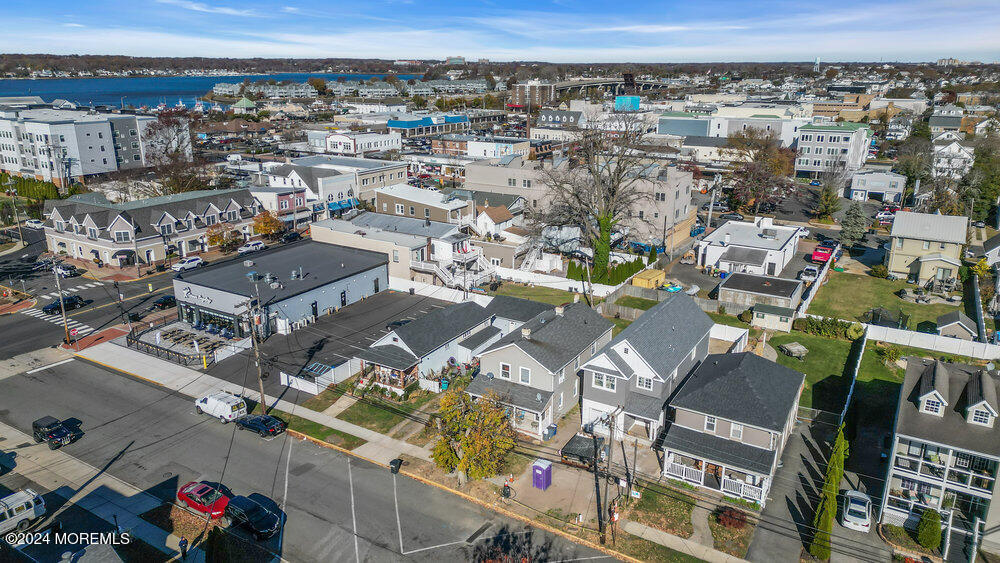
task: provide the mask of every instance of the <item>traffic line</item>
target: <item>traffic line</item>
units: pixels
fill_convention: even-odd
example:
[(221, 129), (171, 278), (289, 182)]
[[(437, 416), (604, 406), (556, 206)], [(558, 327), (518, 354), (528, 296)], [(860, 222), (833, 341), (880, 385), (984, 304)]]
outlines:
[(64, 360), (60, 361), (27, 371), (26, 374), (33, 374), (44, 370), (71, 362), (75, 360), (75, 358), (69, 358)]

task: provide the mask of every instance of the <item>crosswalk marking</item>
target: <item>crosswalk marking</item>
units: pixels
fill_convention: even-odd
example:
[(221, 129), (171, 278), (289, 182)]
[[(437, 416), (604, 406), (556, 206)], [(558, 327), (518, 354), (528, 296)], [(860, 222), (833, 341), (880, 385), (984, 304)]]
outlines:
[[(53, 315), (47, 314), (39, 309), (31, 308), (20, 311), (20, 313), (61, 326), (63, 323), (61, 315)], [(84, 335), (92, 332), (96, 329), (77, 320), (67, 318), (66, 325), (71, 329), (77, 331), (77, 335)]]
[[(65, 295), (72, 293), (81, 291), (85, 289), (91, 289), (100, 287), (104, 284), (96, 281), (68, 288), (62, 289), (62, 294)], [(53, 291), (53, 292), (39, 296), (38, 299), (56, 299), (59, 295), (59, 291)]]

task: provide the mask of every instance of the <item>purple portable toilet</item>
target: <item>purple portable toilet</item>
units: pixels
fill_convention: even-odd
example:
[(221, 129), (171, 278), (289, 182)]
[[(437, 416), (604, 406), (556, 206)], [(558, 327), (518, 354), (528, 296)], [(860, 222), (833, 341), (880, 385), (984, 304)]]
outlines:
[(552, 477), (552, 465), (550, 461), (540, 459), (535, 461), (532, 467), (533, 477), (532, 479), (533, 487), (541, 490), (545, 490), (551, 485)]

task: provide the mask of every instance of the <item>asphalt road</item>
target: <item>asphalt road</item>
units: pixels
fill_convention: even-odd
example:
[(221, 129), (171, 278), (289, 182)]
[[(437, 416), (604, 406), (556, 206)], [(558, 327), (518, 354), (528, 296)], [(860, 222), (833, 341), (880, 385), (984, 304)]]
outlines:
[(33, 420), (48, 413), (61, 419), (78, 418), (85, 436), (65, 448), (65, 452), (168, 501), (173, 498), (178, 487), (190, 480), (218, 481), (237, 494), (262, 493), (282, 505), (288, 519), (282, 534), (268, 541), (265, 545), (290, 561), (425, 561), (482, 559), (486, 550), (510, 551), (512, 545), (527, 546), (531, 559), (564, 560), (600, 558), (600, 553), (505, 518), (452, 495), (355, 458), (285, 436), (268, 441), (196, 414), (191, 400), (155, 386), (76, 360), (31, 374), (22, 374), (0, 381), (4, 401), (0, 406), (0, 420), (28, 433)]

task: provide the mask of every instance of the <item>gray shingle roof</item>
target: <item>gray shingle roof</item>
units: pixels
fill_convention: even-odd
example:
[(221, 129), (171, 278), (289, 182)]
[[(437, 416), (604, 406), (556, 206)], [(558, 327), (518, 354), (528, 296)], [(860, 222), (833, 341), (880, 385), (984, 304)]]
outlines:
[(948, 403), (942, 416), (919, 412), (918, 398), (922, 395), (921, 388), (924, 372), (935, 365), (934, 361), (911, 357), (907, 359), (907, 369), (900, 392), (896, 415), (895, 432), (915, 438), (926, 440), (973, 452), (977, 452), (1000, 457), (1000, 428), (983, 426), (966, 422), (966, 399), (974, 393), (986, 394), (985, 386), (993, 386), (992, 395), (997, 395), (997, 379), (989, 374), (974, 385), (984, 385), (984, 390), (971, 392), (966, 389), (972, 378), (978, 377), (981, 368), (963, 364), (945, 364), (939, 375), (948, 381), (943, 387), (947, 392), (946, 399)]
[(749, 248), (735, 246), (731, 246), (720, 256), (719, 261), (741, 264), (746, 264), (751, 265), (762, 266), (767, 258), (767, 251), (763, 249)]
[(965, 389), (966, 406), (973, 406), (984, 402), (990, 406), (995, 413), (1000, 413), (1000, 407), (998, 407), (996, 386), (991, 377), (984, 370), (980, 370), (970, 377)]
[(690, 410), (778, 432), (783, 431), (805, 377), (804, 374), (745, 351), (738, 354), (710, 354), (691, 375), (686, 379), (670, 401), (671, 407)]
[(667, 377), (690, 354), (692, 349), (709, 333), (714, 323), (698, 306), (692, 298), (682, 293), (673, 293), (643, 314), (614, 338), (601, 352), (609, 351), (610, 347), (622, 341), (628, 341), (632, 349), (642, 357), (660, 376)]
[(522, 322), (526, 322), (543, 312), (554, 309), (554, 306), (546, 303), (507, 296), (499, 295), (494, 297), (486, 309), (487, 314), (491, 316), (495, 315), (499, 318), (507, 319)]
[(664, 432), (661, 449), (681, 452), (728, 466), (748, 470), (757, 474), (769, 475), (774, 461), (775, 451), (751, 446), (744, 443), (689, 429), (672, 423)]
[[(565, 307), (562, 315), (557, 314), (557, 310), (546, 310), (522, 325), (521, 330), (514, 330), (485, 350), (483, 355), (511, 344), (515, 345), (551, 372), (556, 372), (580, 354), (603, 334), (612, 328), (612, 323), (583, 303), (575, 303)], [(530, 330), (530, 335), (526, 338), (522, 334), (525, 329)]]
[(422, 357), (439, 347), (453, 340), (482, 322), (488, 318), (484, 308), (474, 302), (462, 302), (435, 310), (405, 325), (394, 330), (397, 337), (418, 357)]
[(626, 414), (649, 420), (658, 421), (664, 407), (664, 401), (662, 398), (646, 395), (640, 393), (632, 392), (627, 399), (624, 412)]
[(683, 146), (723, 147), (728, 146), (728, 137), (693, 136), (685, 136), (683, 140)]
[(359, 227), (375, 228), (388, 231), (418, 236), (423, 236), (441, 239), (451, 234), (458, 232), (458, 226), (453, 224), (406, 217), (402, 217), (384, 214), (365, 212), (351, 219), (351, 223)]
[(988, 252), (997, 248), (1000, 247), (1000, 233), (989, 238), (983, 244), (985, 252)]
[(466, 392), (477, 397), (485, 396), (489, 391), (495, 392), (503, 402), (533, 412), (539, 413), (543, 411), (554, 393), (503, 379), (489, 377), (485, 374), (480, 374), (466, 387)]
[(964, 216), (955, 216), (899, 211), (895, 216), (891, 232), (891, 237), (900, 237), (923, 240), (964, 244), (966, 241), (968, 218)]
[(975, 335), (978, 330), (977, 323), (969, 318), (960, 310), (956, 309), (942, 315), (937, 318), (936, 323), (938, 330), (946, 326), (957, 323), (962, 325)]
[(459, 342), (458, 345), (469, 350), (474, 350), (501, 332), (500, 329), (492, 326), (488, 326), (465, 339)]
[(920, 374), (917, 388), (919, 393), (918, 397), (923, 397), (935, 390), (948, 404), (956, 404), (949, 400), (950, 375), (947, 366), (940, 360), (936, 360), (926, 365)]
[(405, 370), (418, 363), (419, 359), (405, 350), (395, 345), (380, 345), (370, 347), (359, 352), (356, 356), (363, 360), (388, 367), (392, 369)]

